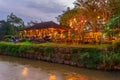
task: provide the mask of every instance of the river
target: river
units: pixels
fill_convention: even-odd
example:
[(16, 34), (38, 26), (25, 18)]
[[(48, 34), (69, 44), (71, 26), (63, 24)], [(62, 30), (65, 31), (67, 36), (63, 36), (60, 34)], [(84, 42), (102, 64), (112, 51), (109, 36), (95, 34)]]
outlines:
[(50, 63), (41, 61), (32, 60), (20, 58), (18, 58), (7, 56), (0, 56), (0, 80), (120, 80), (120, 71), (103, 71), (91, 70), (80, 68), (73, 67), (66, 65)]

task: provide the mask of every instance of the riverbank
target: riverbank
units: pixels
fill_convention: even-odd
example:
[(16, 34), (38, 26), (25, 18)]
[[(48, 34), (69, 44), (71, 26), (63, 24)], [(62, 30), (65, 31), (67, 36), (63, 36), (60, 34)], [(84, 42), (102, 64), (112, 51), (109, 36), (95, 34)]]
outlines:
[(0, 53), (1, 55), (5, 55), (19, 57), (33, 59), (47, 61), (55, 63), (65, 64), (74, 66), (88, 68), (93, 69), (110, 70), (120, 70), (120, 55), (119, 51), (115, 52), (116, 51), (112, 50), (114, 48), (108, 47), (99, 48), (97, 47), (81, 47), (65, 46), (46, 46), (34, 44), (19, 44), (3, 42), (0, 42)]

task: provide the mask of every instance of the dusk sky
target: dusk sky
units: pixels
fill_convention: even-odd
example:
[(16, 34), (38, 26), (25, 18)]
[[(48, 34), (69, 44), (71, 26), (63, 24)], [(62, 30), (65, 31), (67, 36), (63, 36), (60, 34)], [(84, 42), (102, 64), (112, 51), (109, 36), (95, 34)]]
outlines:
[(0, 0), (0, 20), (4, 20), (3, 19), (5, 20), (7, 16), (8, 15), (12, 12), (17, 16), (22, 18), (25, 22), (28, 22), (32, 20), (33, 21), (52, 21), (50, 20), (57, 22), (56, 18), (54, 17), (56, 17), (61, 14), (62, 14), (62, 11), (65, 11), (67, 7), (69, 7), (73, 8), (73, 2), (76, 0)]

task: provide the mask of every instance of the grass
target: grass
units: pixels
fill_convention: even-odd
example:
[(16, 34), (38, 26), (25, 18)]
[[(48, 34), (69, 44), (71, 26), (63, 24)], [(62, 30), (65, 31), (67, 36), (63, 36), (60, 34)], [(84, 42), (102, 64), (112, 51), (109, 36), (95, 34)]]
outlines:
[(27, 45), (38, 46), (42, 46), (55, 47), (75, 47), (88, 48), (104, 48), (110, 46), (110, 44), (72, 44), (58, 43), (49, 42), (43, 43), (32, 43), (20, 42), (16, 43), (12, 42), (0, 42), (0, 44), (4, 44), (13, 45)]

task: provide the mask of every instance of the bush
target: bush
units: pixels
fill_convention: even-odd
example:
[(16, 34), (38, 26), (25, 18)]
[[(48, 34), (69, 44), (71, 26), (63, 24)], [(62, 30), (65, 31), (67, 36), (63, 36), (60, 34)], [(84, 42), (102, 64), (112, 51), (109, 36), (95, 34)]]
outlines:
[(118, 41), (114, 41), (113, 44), (112, 42), (113, 46), (120, 46), (120, 40), (116, 40)]
[(44, 47), (44, 52), (45, 56), (52, 58), (54, 53), (54, 48), (50, 47)]
[(97, 67), (97, 64), (98, 66), (100, 61), (100, 57), (99, 57), (101, 52), (102, 51), (96, 48), (73, 48), (72, 51), (72, 55), (71, 53), (72, 59), (72, 60), (78, 63), (87, 67), (88, 68), (93, 68)]
[(115, 53), (119, 53), (120, 51), (120, 40), (116, 40), (118, 41), (115, 41), (111, 44), (113, 45), (109, 47), (110, 52), (111, 50), (115, 52)]

